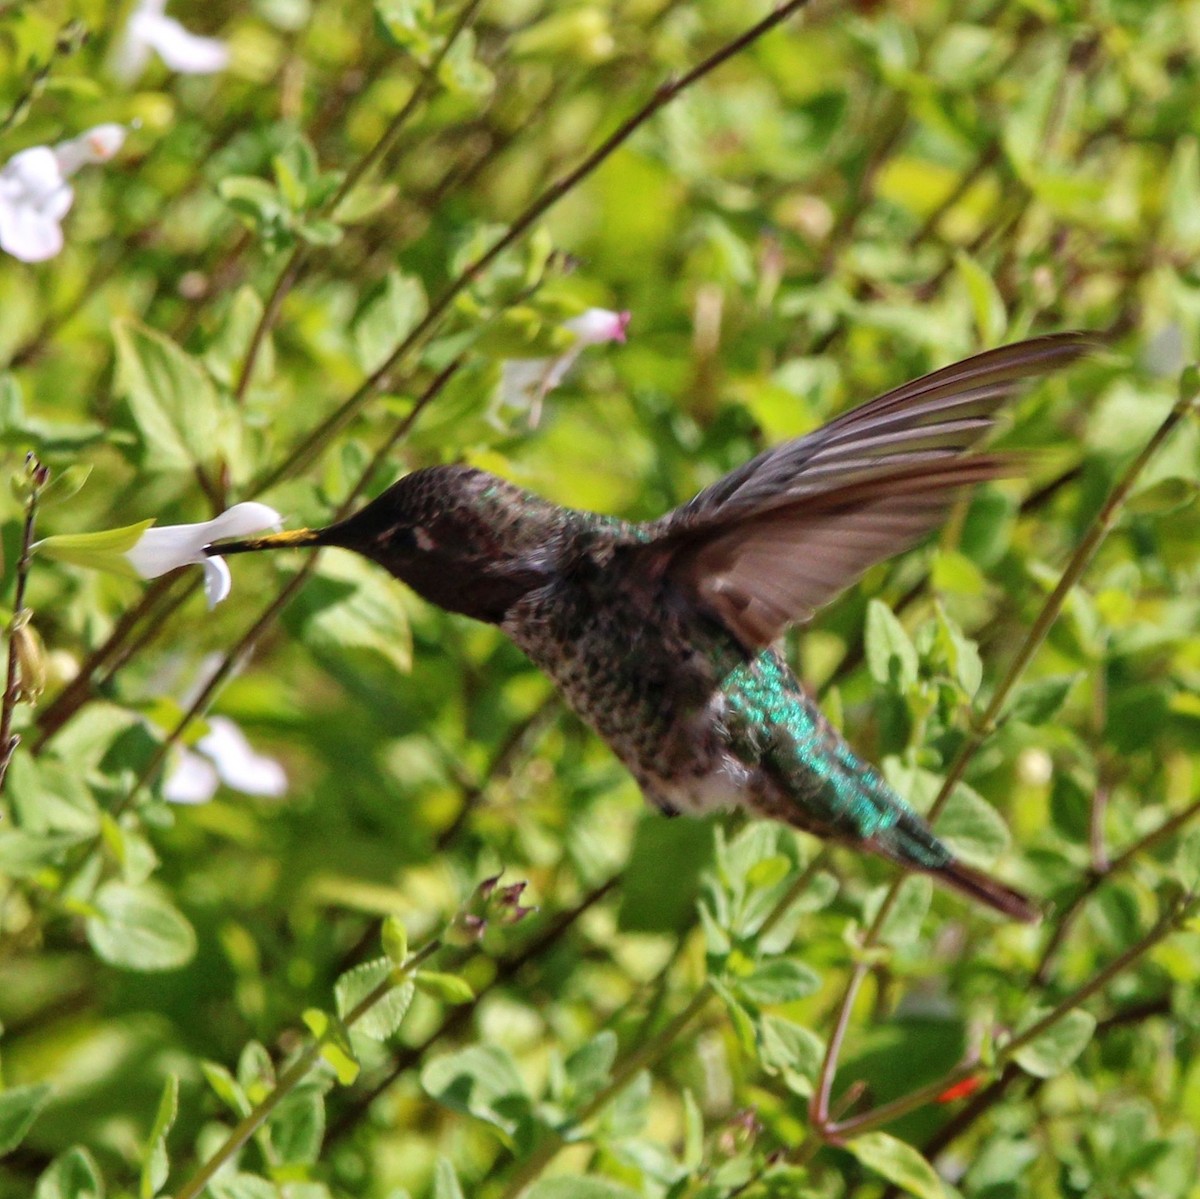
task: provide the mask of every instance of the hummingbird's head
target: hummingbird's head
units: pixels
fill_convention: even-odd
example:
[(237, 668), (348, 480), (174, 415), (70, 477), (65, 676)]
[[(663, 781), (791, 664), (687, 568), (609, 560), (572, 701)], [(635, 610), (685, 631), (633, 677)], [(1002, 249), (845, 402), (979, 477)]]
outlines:
[(405, 476), (349, 518), (322, 529), (289, 531), (264, 537), (206, 547), (209, 556), (300, 546), (332, 546), (352, 550), (373, 560), (429, 600), (446, 609), (498, 624), (512, 603), (534, 587), (544, 584), (551, 568), (542, 522), (536, 518), (553, 510), (553, 505), (487, 472), (460, 464), (421, 469)]

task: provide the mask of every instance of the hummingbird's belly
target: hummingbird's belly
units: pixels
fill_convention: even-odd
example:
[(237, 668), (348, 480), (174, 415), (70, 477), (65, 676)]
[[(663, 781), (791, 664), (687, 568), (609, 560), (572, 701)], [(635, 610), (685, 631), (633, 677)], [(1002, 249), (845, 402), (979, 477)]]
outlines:
[(645, 612), (621, 612), (619, 602), (599, 607), (560, 597), (541, 611), (523, 611), (521, 620), (504, 623), (510, 638), (551, 678), (570, 707), (603, 738), (640, 784), (648, 799), (666, 810), (700, 814), (735, 804), (751, 772), (729, 755), (719, 711), (724, 704), (708, 657)]

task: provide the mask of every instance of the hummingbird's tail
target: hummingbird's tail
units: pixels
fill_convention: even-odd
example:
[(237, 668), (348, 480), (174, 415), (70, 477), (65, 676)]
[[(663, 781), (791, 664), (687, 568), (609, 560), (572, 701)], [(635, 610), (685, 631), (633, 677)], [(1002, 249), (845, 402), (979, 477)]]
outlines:
[(1028, 923), (1035, 923), (1041, 920), (1042, 912), (1030, 898), (980, 870), (970, 867), (954, 858), (946, 864), (929, 871), (935, 878), (970, 898), (986, 905), (1013, 919)]
[(325, 529), (316, 530), (304, 528), (271, 534), (261, 537), (209, 545), (204, 547), (204, 553), (210, 557), (223, 557), (229, 554), (245, 553), (297, 546), (325, 545)]
[(1036, 904), (1028, 897), (987, 874), (960, 861), (919, 816), (905, 805), (891, 825), (870, 839), (869, 844), (879, 852), (908, 869), (927, 873), (937, 881), (1013, 919), (1028, 923), (1040, 922), (1042, 913)]

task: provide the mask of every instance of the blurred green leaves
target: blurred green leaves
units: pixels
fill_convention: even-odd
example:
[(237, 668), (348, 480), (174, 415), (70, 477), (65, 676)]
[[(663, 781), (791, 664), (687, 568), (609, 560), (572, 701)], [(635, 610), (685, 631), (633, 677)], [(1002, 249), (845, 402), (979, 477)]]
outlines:
[(0, 1155), (9, 1153), (21, 1143), (39, 1113), (51, 1099), (52, 1089), (48, 1084), (33, 1084), (24, 1086), (10, 1087), (0, 1092)]
[(193, 928), (181, 913), (152, 889), (112, 881), (99, 888), (92, 901), (94, 912), (87, 920), (88, 939), (98, 955), (113, 966), (142, 971), (172, 970), (185, 965), (196, 951), (196, 938)]

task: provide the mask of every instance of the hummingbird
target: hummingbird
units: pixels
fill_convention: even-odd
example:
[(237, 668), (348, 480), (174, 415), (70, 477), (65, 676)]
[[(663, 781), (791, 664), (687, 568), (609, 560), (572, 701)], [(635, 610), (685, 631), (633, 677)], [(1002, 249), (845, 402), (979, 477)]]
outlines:
[(648, 801), (667, 815), (700, 815), (733, 806), (883, 856), (1019, 921), (1041, 917), (1032, 899), (958, 859), (876, 768), (857, 757), (792, 671), (775, 645), (789, 625), (806, 621), (874, 564), (907, 549), (938, 526), (950, 506), (974, 484), (1012, 472), (1012, 459), (973, 449), (1023, 383), (1062, 368), (1096, 346), (1087, 334), (1068, 333), (1041, 337), (982, 353), (919, 378), (847, 412), (813, 432), (768, 449), (656, 521), (638, 523), (560, 506), (485, 471), (463, 464), (438, 465), (407, 474), (350, 517), (324, 528), (296, 530), (205, 547), (210, 556), (301, 546), (340, 547), (366, 556), (435, 605), (497, 626), (552, 680), (569, 706), (604, 739), (637, 781)]

